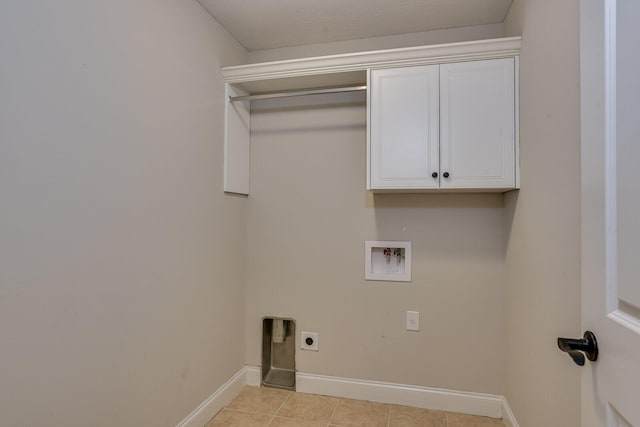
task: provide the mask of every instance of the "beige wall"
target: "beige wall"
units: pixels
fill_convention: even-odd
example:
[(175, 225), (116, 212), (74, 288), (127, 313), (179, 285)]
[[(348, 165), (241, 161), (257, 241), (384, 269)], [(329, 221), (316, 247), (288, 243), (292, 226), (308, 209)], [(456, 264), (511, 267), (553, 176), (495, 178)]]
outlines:
[(0, 2), (0, 304), (0, 425), (10, 426), (174, 426), (244, 365), (244, 326), (243, 301), (246, 200), (222, 195), (223, 87), (219, 70), (221, 64), (243, 62), (247, 53), (194, 1), (146, 0), (28, 2), (13, 0)]
[(274, 49), (263, 49), (249, 52), (249, 63), (262, 62), (316, 56), (375, 50), (398, 48), (425, 45), (495, 38), (503, 37), (504, 27), (502, 23), (481, 25), (397, 35), (315, 44)]
[[(271, 315), (296, 318), (298, 329), (320, 333), (319, 352), (297, 351), (298, 369), (303, 372), (500, 394), (504, 392), (504, 357), (503, 276), (504, 236), (502, 195), (373, 195), (365, 190), (365, 108), (363, 94), (321, 96), (255, 103), (252, 108), (252, 191), (248, 201), (247, 363), (260, 366), (261, 317)], [(368, 282), (364, 280), (364, 240), (409, 240), (413, 242), (413, 283)], [(405, 331), (405, 311), (414, 309), (421, 313), (421, 332)]]
[(521, 114), (521, 191), (505, 198), (508, 240), (505, 270), (505, 298), (507, 333), (507, 397), (522, 427), (576, 427), (580, 425), (580, 370), (568, 357), (557, 350), (555, 341), (557, 336), (580, 336), (580, 195), (579, 74), (579, 1), (515, 0), (506, 22), (507, 35), (522, 34), (520, 98)]
[[(579, 426), (579, 369), (555, 349), (555, 336), (579, 334), (579, 236), (578, 1), (516, 0), (503, 29), (503, 24), (246, 53), (196, 2), (138, 1), (29, 3), (13, 0), (0, 3), (0, 205), (0, 334), (3, 338), (0, 371), (0, 422), (9, 425), (175, 425), (244, 364), (260, 365), (260, 319), (267, 314), (297, 318), (299, 330), (320, 332), (320, 353), (298, 351), (299, 371), (507, 395), (521, 426)], [(341, 95), (255, 104), (252, 125), (252, 196), (248, 199), (222, 195), (223, 87), (219, 71), (221, 65), (503, 36), (524, 34), (521, 64), (521, 141), (522, 191), (502, 195), (372, 195), (364, 190), (365, 106), (360, 95)], [(414, 241), (414, 281), (410, 284), (363, 281), (364, 240), (393, 239)], [(405, 310), (421, 311), (421, 332), (405, 331)]]

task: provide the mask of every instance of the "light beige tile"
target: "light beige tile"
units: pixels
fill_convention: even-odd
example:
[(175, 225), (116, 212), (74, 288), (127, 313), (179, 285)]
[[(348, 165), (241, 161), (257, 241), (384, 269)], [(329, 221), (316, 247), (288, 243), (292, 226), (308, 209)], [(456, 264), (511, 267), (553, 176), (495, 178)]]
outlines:
[(397, 405), (391, 405), (390, 422), (390, 427), (447, 427), (447, 422), (445, 412)]
[(504, 424), (502, 420), (493, 418), (469, 415), (460, 414), (452, 413), (446, 413), (448, 423), (448, 427), (504, 427)]
[(330, 421), (332, 425), (355, 427), (387, 427), (389, 417), (390, 405), (386, 404), (366, 401), (346, 399), (341, 399)]
[(284, 390), (261, 387), (246, 386), (241, 392), (226, 408), (242, 411), (274, 415), (291, 392)]
[(338, 398), (300, 393), (293, 393), (285, 402), (277, 413), (278, 416), (323, 422), (328, 423), (339, 400)]
[(292, 418), (278, 417), (274, 417), (274, 418), (269, 425), (269, 427), (326, 427), (326, 422), (320, 422), (307, 420)]
[(272, 417), (268, 415), (242, 412), (226, 409), (224, 409), (208, 423), (206, 427), (224, 426), (225, 427), (267, 427)]

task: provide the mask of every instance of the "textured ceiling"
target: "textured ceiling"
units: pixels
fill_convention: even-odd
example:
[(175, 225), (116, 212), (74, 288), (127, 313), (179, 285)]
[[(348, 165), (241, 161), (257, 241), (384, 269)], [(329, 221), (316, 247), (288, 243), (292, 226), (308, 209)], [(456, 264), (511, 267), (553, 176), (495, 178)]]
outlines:
[(498, 23), (503, 21), (513, 0), (198, 0), (221, 25), (249, 50), (265, 49), (362, 38), (393, 35), (464, 26)]

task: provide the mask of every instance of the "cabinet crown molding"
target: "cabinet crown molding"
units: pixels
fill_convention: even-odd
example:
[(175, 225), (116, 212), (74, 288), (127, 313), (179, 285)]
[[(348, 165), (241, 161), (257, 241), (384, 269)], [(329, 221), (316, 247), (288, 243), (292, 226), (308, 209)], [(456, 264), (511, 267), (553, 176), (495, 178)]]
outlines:
[(242, 83), (266, 80), (360, 71), (377, 68), (405, 66), (499, 58), (519, 55), (521, 44), (521, 36), (513, 37), (442, 44), (352, 53), (269, 62), (223, 67), (222, 72), (225, 83)]

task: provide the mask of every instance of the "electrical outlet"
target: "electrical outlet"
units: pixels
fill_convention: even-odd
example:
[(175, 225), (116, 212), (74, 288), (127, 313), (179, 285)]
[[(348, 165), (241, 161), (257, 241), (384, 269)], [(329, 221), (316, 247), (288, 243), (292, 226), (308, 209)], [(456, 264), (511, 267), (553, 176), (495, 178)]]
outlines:
[(319, 334), (312, 332), (301, 332), (300, 338), (301, 348), (303, 350), (318, 351), (319, 349), (318, 345), (319, 337), (318, 339)]
[(418, 331), (420, 330), (419, 319), (419, 312), (415, 311), (407, 311), (406, 316), (406, 330), (413, 331)]

